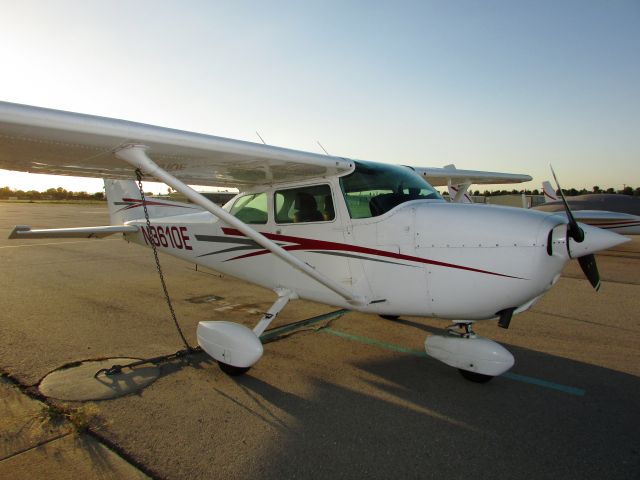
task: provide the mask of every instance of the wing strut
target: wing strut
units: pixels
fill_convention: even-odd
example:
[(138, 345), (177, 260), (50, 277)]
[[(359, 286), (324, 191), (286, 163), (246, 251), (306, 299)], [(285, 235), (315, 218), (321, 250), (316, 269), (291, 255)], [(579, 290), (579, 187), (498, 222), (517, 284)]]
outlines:
[(312, 278), (342, 297), (355, 306), (367, 304), (364, 298), (355, 294), (337, 282), (327, 277), (308, 264), (302, 261), (243, 222), (203, 196), (161, 168), (151, 160), (147, 154), (148, 146), (129, 144), (114, 151), (115, 156), (163, 182), (183, 194), (190, 200), (205, 209), (221, 220), (238, 230), (246, 236), (274, 254), (291, 266)]

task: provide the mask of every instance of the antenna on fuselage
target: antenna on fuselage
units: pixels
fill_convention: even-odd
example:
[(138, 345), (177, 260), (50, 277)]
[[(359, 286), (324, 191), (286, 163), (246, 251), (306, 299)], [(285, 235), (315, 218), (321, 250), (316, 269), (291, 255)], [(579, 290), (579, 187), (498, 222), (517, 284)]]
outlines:
[(319, 145), (326, 155), (330, 156), (330, 155), (327, 151), (319, 141), (317, 141), (318, 146)]
[(255, 132), (256, 134), (264, 145), (267, 145), (263, 138), (262, 137), (259, 133), (258, 131)]

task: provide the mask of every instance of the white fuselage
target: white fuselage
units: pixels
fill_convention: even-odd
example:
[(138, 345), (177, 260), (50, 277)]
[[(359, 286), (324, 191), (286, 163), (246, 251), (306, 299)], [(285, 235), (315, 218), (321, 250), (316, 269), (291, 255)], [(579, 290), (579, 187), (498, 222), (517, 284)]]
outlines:
[[(400, 204), (384, 214), (371, 218), (351, 219), (335, 179), (330, 179), (336, 216), (332, 221), (279, 224), (275, 222), (271, 200), (267, 223), (254, 226), (257, 230), (324, 274), (370, 301), (357, 310), (396, 315), (438, 316), (444, 318), (476, 320), (494, 318), (499, 311), (509, 308), (525, 309), (555, 282), (568, 257), (563, 247), (549, 255), (547, 247), (551, 229), (563, 223), (557, 215), (499, 207), (452, 204), (437, 200), (415, 200)], [(151, 219), (151, 230), (147, 229), (144, 218), (127, 221), (142, 228), (139, 233), (125, 233), (126, 239), (149, 247), (152, 242), (161, 251), (271, 289), (286, 288), (309, 300), (354, 309), (346, 300), (304, 274), (295, 270), (274, 255), (207, 212), (196, 212)], [(261, 190), (271, 197), (275, 190)]]

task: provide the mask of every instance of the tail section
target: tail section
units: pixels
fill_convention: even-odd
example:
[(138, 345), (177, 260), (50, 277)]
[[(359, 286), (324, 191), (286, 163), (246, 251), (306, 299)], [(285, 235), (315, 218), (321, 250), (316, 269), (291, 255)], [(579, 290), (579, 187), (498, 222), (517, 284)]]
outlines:
[[(140, 191), (136, 182), (132, 180), (116, 180), (104, 179), (105, 189), (109, 210), (111, 225), (122, 225), (133, 220), (144, 220), (144, 210), (142, 201)], [(171, 201), (162, 199), (146, 198), (147, 210), (151, 219), (178, 215), (200, 211), (201, 209), (195, 205)]]
[(554, 190), (549, 181), (544, 181), (542, 184), (545, 202), (546, 203), (558, 200), (558, 197), (555, 190)]

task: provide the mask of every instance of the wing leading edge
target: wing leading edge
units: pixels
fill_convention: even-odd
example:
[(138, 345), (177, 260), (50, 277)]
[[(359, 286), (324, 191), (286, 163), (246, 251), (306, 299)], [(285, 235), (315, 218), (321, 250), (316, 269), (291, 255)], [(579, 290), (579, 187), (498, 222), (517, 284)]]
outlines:
[[(148, 152), (158, 166), (186, 184), (238, 188), (304, 180), (348, 173), (354, 169), (354, 162), (349, 159), (236, 140), (109, 118), (4, 102), (0, 102), (0, 168), (35, 173), (119, 179), (135, 179), (132, 166), (113, 153), (124, 146), (138, 144), (148, 146)], [(435, 186), (469, 183), (489, 184), (498, 183), (517, 183), (531, 180), (531, 176), (507, 173), (461, 170), (450, 165), (443, 168), (413, 168)], [(147, 180), (158, 180), (150, 176)]]
[(115, 157), (113, 151), (126, 144), (145, 144), (159, 166), (184, 182), (197, 185), (238, 187), (295, 181), (344, 173), (353, 169), (353, 162), (346, 159), (212, 136), (108, 118), (4, 102), (0, 102), (0, 168), (26, 172), (119, 179), (135, 178), (132, 166)]

